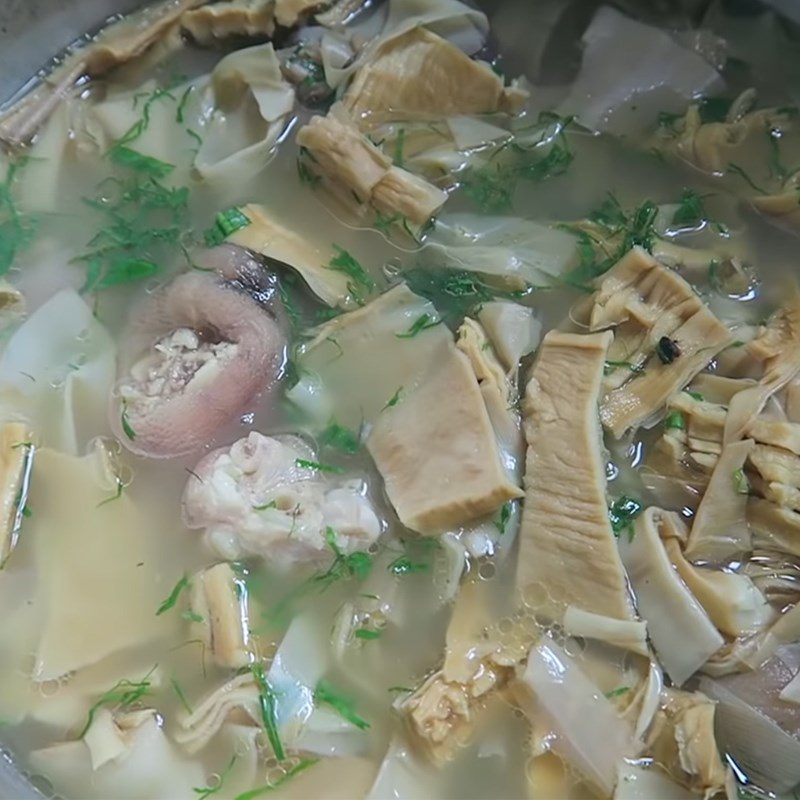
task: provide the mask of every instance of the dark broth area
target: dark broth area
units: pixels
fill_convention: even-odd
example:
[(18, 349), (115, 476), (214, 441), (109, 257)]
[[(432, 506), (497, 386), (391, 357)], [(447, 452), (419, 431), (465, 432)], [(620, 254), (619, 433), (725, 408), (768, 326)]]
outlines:
[[(310, 571), (281, 575), (254, 558), (243, 565), (250, 602), (250, 628), (257, 633), (260, 656), (271, 657), (288, 627), (285, 608), (308, 615), (320, 632), (333, 629), (342, 605), (366, 594), (379, 597), (370, 621), (383, 631), (379, 639), (358, 642), (325, 675), (357, 701), (358, 713), (370, 722), (362, 764), (356, 770), (351, 759), (324, 761), (274, 791), (275, 797), (351, 797), (364, 794), (400, 725), (390, 709), (399, 687), (416, 687), (440, 660), (450, 610), (443, 587), (446, 564), (440, 549), (403, 529), (382, 490), (381, 479), (364, 447), (352, 456), (325, 451), (325, 461), (343, 469), (347, 476), (366, 477), (384, 529), (370, 577), (365, 582), (341, 581), (322, 592), (297, 593)], [(181, 124), (176, 117), (185, 87), (212, 68), (221, 53), (187, 46), (180, 55), (144, 74), (125, 67), (86, 89), (87, 103), (127, 90), (138, 115), (154, 89), (150, 83), (137, 100), (138, 87), (149, 81), (176, 87), (153, 102), (151, 126), (161, 131), (160, 158), (177, 166), (165, 185), (190, 188), (180, 222), (187, 248), (200, 241), (219, 209), (259, 202), (301, 237), (326, 247), (334, 243), (353, 255), (383, 290), (400, 279), (404, 270), (420, 265), (436, 267), (439, 256), (398, 236), (393, 243), (378, 231), (346, 224), (340, 212), (298, 178), (295, 132), (313, 113), (303, 108), (281, 138), (273, 158), (258, 174), (214, 188), (191, 177), (193, 108)], [(627, 210), (649, 199), (658, 204), (676, 203), (687, 186), (706, 197), (706, 211), (757, 254), (758, 289), (748, 301), (726, 299), (708, 285), (707, 273), (686, 276), (727, 324), (755, 324), (776, 307), (784, 278), (795, 273), (796, 236), (772, 226), (701, 173), (666, 161), (626, 141), (573, 128), (566, 135), (574, 158), (565, 173), (541, 183), (520, 181), (511, 208), (499, 212), (545, 223), (584, 219), (612, 193)], [(36, 210), (37, 234), (6, 276), (25, 296), (31, 313), (61, 288), (81, 289), (87, 278), (86, 263), (73, 261), (108, 219), (81, 200), (100, 196), (113, 202), (117, 185), (108, 178), (122, 175), (106, 158), (65, 160), (46, 211)], [(165, 461), (140, 459), (124, 451), (120, 457), (133, 476), (124, 493), (135, 505), (147, 508), (161, 530), (152, 562), (141, 566), (155, 575), (166, 598), (179, 578), (219, 561), (203, 546), (201, 532), (183, 527), (179, 499), (201, 454)], [(528, 732), (521, 714), (500, 714), (455, 763), (430, 774), (429, 797), (524, 797)], [(231, 674), (213, 665), (188, 633), (188, 625), (177, 623), (173, 640), (146, 643), (130, 655), (130, 680), (139, 680), (156, 663), (163, 678), (147, 700), (169, 722), (184, 706), (174, 682), (192, 705)], [(159, 272), (143, 281), (84, 295), (123, 353), (128, 309), (188, 267), (178, 248), (171, 248)], [(312, 440), (308, 422), (283, 396), (282, 385), (219, 434), (207, 449), (229, 444), (253, 430), (266, 434), (298, 433)], [(637, 472), (657, 432), (638, 431), (635, 438), (609, 445), (609, 496), (630, 495), (651, 501)], [(518, 301), (533, 308), (545, 331), (563, 324), (582, 292), (571, 286), (531, 289)], [(304, 330), (320, 321), (325, 308), (289, 269), (278, 269), (284, 288), (300, 317), (289, 352), (306, 340)], [(24, 766), (28, 753), (60, 739), (51, 725), (32, 718), (3, 726), (3, 739)], [(469, 570), (485, 576), (494, 603), (505, 613), (512, 612), (513, 557), (471, 559)], [(14, 190), (24, 212), (26, 191), (41, 201), (37, 170), (48, 170), (48, 129), (44, 128), (18, 175)], [(223, 775), (232, 753), (214, 743), (197, 754), (205, 776)], [(731, 83), (729, 95), (753, 84), (753, 74), (764, 89), (763, 103), (790, 101), (775, 94), (774, 76), (757, 71)], [(0, 691), (0, 717), (14, 714), (13, 693), (26, 676), (17, 673), (29, 656), (16, 653), (15, 679)], [(681, 244), (712, 246), (718, 239), (707, 222), (699, 231), (681, 237)], [(475, 203), (458, 188), (447, 203), (447, 212), (476, 211)], [(403, 555), (421, 566), (410, 574), (394, 574), (389, 565)], [(67, 679), (40, 685), (41, 694), (55, 699), (71, 685)], [(721, 35), (741, 29), (741, 19), (716, 15)], [(92, 436), (112, 437), (106, 419), (98, 419)], [(527, 115), (533, 120), (540, 109), (535, 88)], [(30, 504), (36, 513), (36, 483)], [(97, 695), (107, 688), (98, 678)]]

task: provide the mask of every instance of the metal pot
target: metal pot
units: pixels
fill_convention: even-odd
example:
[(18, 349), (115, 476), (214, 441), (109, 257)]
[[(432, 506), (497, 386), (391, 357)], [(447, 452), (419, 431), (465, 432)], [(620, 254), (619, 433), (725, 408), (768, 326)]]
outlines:
[[(602, 0), (473, 0), (475, 5), (482, 6), (490, 18), (493, 38), (490, 48), (503, 54), (505, 70), (510, 74), (523, 74), (540, 83), (560, 83), (570, 80), (580, 62), (580, 34)], [(98, 30), (111, 18), (145, 4), (146, 0), (0, 0), (0, 108), (10, 98), (25, 88), (41, 70), (46, 69), (50, 58), (83, 36)], [(699, 18), (711, 0), (605, 0), (648, 21), (680, 25)], [(0, 800), (40, 800), (44, 797), (15, 766), (9, 753), (0, 748)], [(760, 9), (760, 0), (724, 0), (726, 5), (738, 6), (741, 12), (749, 4), (751, 13)], [(771, 0), (774, 6), (790, 5), (796, 0)]]

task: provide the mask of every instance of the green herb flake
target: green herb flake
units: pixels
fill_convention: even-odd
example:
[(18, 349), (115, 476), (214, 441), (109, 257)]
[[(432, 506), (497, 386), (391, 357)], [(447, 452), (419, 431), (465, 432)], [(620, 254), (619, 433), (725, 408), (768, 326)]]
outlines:
[(205, 621), (205, 617), (190, 609), (182, 612), (181, 618), (187, 621), (195, 623), (201, 623)]
[(388, 692), (393, 693), (413, 693), (415, 689), (411, 688), (402, 686), (392, 686), (387, 689)]
[(618, 697), (625, 694), (630, 691), (630, 687), (626, 686), (621, 686), (614, 689), (604, 693), (604, 696), (609, 699), (613, 698)]
[(322, 463), (305, 459), (297, 458), (295, 461), (295, 465), (300, 468), (322, 472), (333, 473), (340, 473), (344, 471), (341, 467)]
[(121, 426), (124, 433), (129, 440), (133, 441), (136, 437), (136, 433), (131, 426), (127, 417), (127, 410), (124, 402), (121, 413)]
[(212, 247), (222, 244), (229, 236), (251, 224), (251, 220), (239, 209), (234, 206), (218, 213), (215, 218), (214, 224), (204, 232), (204, 239), (207, 246)]
[(401, 276), (413, 292), (424, 297), (432, 302), (444, 319), (457, 322), (483, 304), (498, 298), (505, 299), (518, 300), (528, 295), (534, 287), (530, 286), (522, 290), (509, 290), (493, 285), (476, 273), (446, 268), (417, 267), (403, 272)]
[(115, 493), (111, 496), (99, 502), (96, 507), (99, 508), (105, 505), (121, 498), (124, 489), (124, 485), (122, 481), (117, 476), (116, 481), (116, 489)]
[(388, 571), (397, 576), (403, 576), (416, 573), (425, 572), (430, 569), (430, 564), (419, 561), (413, 561), (409, 556), (403, 555), (393, 560), (387, 567)]
[(422, 313), (405, 332), (395, 334), (396, 337), (401, 339), (412, 338), (423, 331), (437, 326), (442, 323), (442, 319), (436, 319), (427, 313)]
[(88, 249), (73, 260), (86, 263), (87, 273), (81, 292), (95, 291), (147, 278), (159, 271), (159, 264), (173, 256), (183, 252), (182, 242), (188, 209), (188, 191), (185, 187), (167, 188), (160, 184), (156, 178), (135, 173), (128, 179), (108, 178), (100, 184), (95, 197), (83, 200), (87, 205), (101, 214), (104, 224), (86, 245)]
[(512, 501), (507, 501), (502, 507), (500, 513), (499, 520), (495, 521), (495, 525), (498, 530), (500, 535), (502, 535), (506, 532), (506, 528), (511, 516), (513, 506)]
[(511, 209), (513, 196), (516, 186), (516, 182), (512, 176), (498, 164), (491, 163), (481, 167), (468, 167), (460, 176), (460, 185), (466, 196), (476, 203), (483, 211), (497, 213)]
[(752, 179), (745, 171), (742, 167), (734, 163), (729, 163), (726, 172), (736, 175), (746, 182), (753, 190), (762, 195), (767, 195), (768, 192), (756, 184)]
[(685, 430), (686, 426), (686, 421), (682, 412), (677, 410), (673, 410), (666, 415), (664, 425), (666, 429), (670, 429)]
[(609, 192), (606, 198), (599, 208), (589, 213), (588, 218), (604, 229), (608, 236), (622, 236), (619, 245), (609, 253), (602, 240), (595, 239), (586, 231), (567, 224), (560, 227), (576, 235), (578, 242), (577, 247), (580, 264), (562, 277), (564, 283), (584, 290), (593, 291), (592, 287), (586, 284), (605, 273), (620, 259), (635, 246), (639, 246), (651, 253), (658, 234), (655, 229), (655, 221), (658, 214), (658, 207), (652, 200), (646, 200), (629, 213), (624, 210), (615, 195)]
[(83, 737), (90, 727), (98, 710), (102, 707), (108, 706), (117, 709), (129, 708), (144, 697), (151, 694), (151, 684), (150, 677), (157, 667), (156, 664), (141, 681), (136, 682), (125, 679), (120, 680), (110, 689), (101, 695), (95, 703), (90, 707), (86, 722), (78, 736), (79, 739)]
[(319, 437), (319, 442), (321, 446), (335, 449), (340, 451), (349, 455), (355, 454), (360, 448), (360, 442), (359, 435), (350, 429), (338, 424), (334, 419), (329, 424), (322, 432)]
[(36, 225), (33, 218), (23, 214), (19, 211), (13, 198), (12, 190), (20, 168), (24, 165), (25, 159), (8, 165), (5, 179), (0, 185), (0, 276), (6, 274), (12, 266), (19, 252), (28, 246), (33, 240), (36, 230)]
[(678, 206), (675, 211), (672, 218), (672, 224), (684, 227), (695, 227), (699, 225), (707, 218), (702, 197), (693, 190), (689, 188), (685, 188), (682, 192)]
[(271, 509), (277, 509), (277, 500), (273, 500), (268, 503), (264, 504), (251, 506), (252, 510), (261, 511)]
[[(141, 117), (131, 126), (121, 138), (114, 143), (113, 147), (117, 147), (129, 144), (137, 139), (148, 129), (150, 120), (150, 109), (155, 102), (166, 98), (174, 101), (175, 97), (168, 88), (163, 88), (159, 87), (152, 92), (144, 104)], [(134, 102), (134, 109), (137, 105), (138, 95)]]
[(382, 411), (392, 407), (396, 406), (401, 399), (403, 388), (401, 385), (396, 391), (393, 396), (389, 399), (385, 405), (381, 410)]
[(164, 178), (174, 170), (174, 165), (141, 153), (124, 145), (116, 145), (109, 151), (108, 156), (114, 164), (156, 178)]
[(193, 709), (189, 703), (181, 686), (175, 676), (171, 676), (170, 681), (172, 687), (182, 706), (189, 714), (193, 714)]
[(360, 729), (363, 730), (370, 728), (370, 723), (357, 714), (351, 701), (337, 690), (327, 680), (321, 679), (315, 688), (314, 697), (315, 702), (328, 705), (334, 709), (341, 717)]
[(259, 701), (263, 725), (276, 758), (280, 761), (285, 760), (285, 752), (279, 734), (277, 719), (277, 696), (266, 676), (262, 663), (251, 663), (250, 668), (259, 692)]
[(379, 630), (375, 630), (364, 628), (360, 628), (355, 631), (355, 637), (359, 639), (366, 640), (374, 640), (380, 638), (383, 632)]
[(299, 762), (284, 773), (282, 777), (275, 781), (237, 795), (233, 800), (253, 800), (260, 795), (274, 791), (284, 785), (299, 773), (318, 763), (319, 759), (309, 758), (303, 758)]
[(327, 264), (327, 268), (342, 273), (349, 277), (348, 290), (359, 305), (364, 303), (364, 291), (369, 293), (377, 286), (372, 278), (361, 265), (349, 252), (334, 244), (333, 247), (336, 254)]
[(223, 771), (217, 776), (215, 781), (209, 780), (205, 787), (196, 787), (191, 790), (198, 795), (198, 800), (206, 800), (208, 797), (217, 793), (222, 789), (225, 779), (233, 767), (237, 760), (237, 755), (234, 754)]
[(733, 471), (733, 481), (734, 489), (737, 494), (746, 495), (750, 494), (750, 483), (742, 468), (739, 468)]
[(175, 119), (177, 123), (182, 124), (184, 123), (184, 113), (191, 94), (194, 89), (194, 86), (189, 86), (184, 91), (178, 103)]
[(343, 553), (336, 541), (336, 531), (329, 526), (325, 532), (326, 542), (334, 554), (333, 561), (327, 570), (316, 573), (297, 586), (273, 606), (262, 614), (269, 624), (280, 624), (284, 622), (294, 603), (315, 590), (322, 593), (339, 581), (354, 579), (364, 580), (372, 570), (372, 555), (363, 551), (358, 551), (348, 554)]
[(701, 393), (687, 389), (684, 389), (684, 392), (697, 401), (704, 401), (704, 397)]
[(627, 533), (630, 542), (634, 535), (634, 520), (639, 516), (643, 509), (642, 504), (638, 501), (623, 494), (613, 502), (609, 508), (608, 514), (613, 533), (617, 538), (623, 531)]
[(155, 615), (158, 616), (173, 608), (176, 604), (179, 597), (182, 592), (190, 587), (190, 581), (185, 573), (177, 582), (168, 596), (160, 605)]

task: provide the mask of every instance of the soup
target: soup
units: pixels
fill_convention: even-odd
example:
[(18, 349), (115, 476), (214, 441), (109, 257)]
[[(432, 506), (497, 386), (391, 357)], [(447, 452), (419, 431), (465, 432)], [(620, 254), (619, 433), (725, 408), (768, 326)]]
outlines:
[(800, 298), (791, 269), (800, 219), (798, 111), (783, 71), (798, 31), (770, 10), (717, 6), (643, 21), (604, 5), (579, 29), (580, 60), (549, 56), (575, 47), (566, 11), (530, 23), (539, 83), (508, 74), (483, 13), (456, 0), (318, 3), (286, 0), (171, 0), (112, 23), (59, 58), (3, 112), (0, 198), (2, 601), (0, 709), (3, 741), (43, 794), (71, 798), (486, 798), (788, 796), (800, 781), (800, 561)]

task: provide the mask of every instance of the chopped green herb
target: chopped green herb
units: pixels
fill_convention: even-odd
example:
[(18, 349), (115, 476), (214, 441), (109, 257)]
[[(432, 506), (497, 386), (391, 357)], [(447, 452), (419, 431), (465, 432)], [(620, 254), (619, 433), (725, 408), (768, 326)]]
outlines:
[(87, 275), (82, 292), (95, 291), (149, 277), (159, 270), (158, 264), (173, 254), (184, 252), (181, 239), (187, 214), (188, 188), (165, 188), (153, 177), (141, 177), (135, 174), (127, 179), (110, 178), (100, 184), (96, 198), (85, 200), (86, 204), (101, 214), (106, 223), (87, 244), (88, 250), (73, 260), (86, 263)]
[(605, 697), (611, 699), (622, 695), (630, 691), (630, 687), (626, 686), (621, 686), (616, 688), (605, 693)]
[(465, 194), (479, 206), (484, 212), (499, 212), (506, 211), (511, 208), (516, 182), (500, 164), (490, 163), (481, 167), (469, 167), (461, 174), (460, 185)]
[(735, 340), (735, 341), (731, 343), (728, 347), (729, 349), (732, 348), (740, 348), (748, 344), (744, 341), (740, 340)]
[(733, 471), (733, 480), (735, 492), (738, 494), (747, 495), (750, 493), (750, 483), (742, 468), (739, 468)]
[(694, 227), (700, 224), (707, 218), (702, 197), (693, 190), (685, 187), (680, 198), (679, 204), (672, 217), (672, 224), (676, 225)]
[(77, 737), (82, 738), (91, 726), (96, 713), (101, 707), (110, 706), (116, 709), (128, 708), (145, 696), (151, 694), (151, 683), (149, 679), (156, 668), (157, 664), (147, 673), (141, 681), (135, 682), (125, 679), (120, 680), (110, 689), (101, 695), (99, 699), (90, 707), (85, 725)]
[(276, 758), (280, 761), (285, 760), (285, 752), (279, 735), (277, 719), (277, 697), (265, 674), (262, 663), (251, 663), (250, 668), (259, 692), (259, 700), (263, 725)]
[(677, 410), (673, 410), (667, 414), (664, 424), (666, 429), (673, 429), (684, 430), (686, 426), (686, 421), (683, 413)]
[(393, 162), (398, 167), (402, 168), (404, 164), (404, 157), (405, 129), (400, 128), (397, 133), (394, 150)]
[(757, 185), (756, 185), (749, 175), (745, 171), (742, 167), (734, 163), (728, 163), (727, 172), (736, 175), (744, 180), (752, 189), (760, 194), (765, 195), (769, 193)]
[(704, 401), (704, 397), (701, 393), (687, 389), (684, 389), (684, 392), (694, 399), (698, 401)]
[(364, 628), (360, 628), (355, 631), (355, 637), (364, 640), (374, 640), (380, 638), (382, 634), (382, 630), (375, 630)]
[(122, 495), (124, 488), (123, 482), (118, 476), (116, 479), (116, 489), (115, 494), (103, 500), (97, 504), (97, 508), (101, 507), (107, 504), (119, 499)]
[(621, 258), (635, 246), (639, 246), (651, 253), (657, 234), (654, 227), (659, 208), (651, 200), (646, 200), (629, 214), (624, 211), (615, 195), (609, 192), (607, 197), (598, 209), (590, 212), (589, 219), (604, 229), (608, 237), (621, 237), (618, 245), (610, 251), (604, 241), (593, 238), (587, 231), (568, 225), (560, 226), (576, 235), (578, 242), (579, 265), (562, 277), (562, 281), (577, 288), (592, 290), (587, 283), (604, 274)]
[(455, 322), (484, 303), (499, 298), (517, 300), (527, 295), (533, 287), (519, 291), (510, 291), (493, 285), (477, 273), (446, 268), (417, 267), (403, 272), (401, 276), (413, 292), (430, 300), (445, 319)]
[(182, 688), (176, 678), (172, 675), (170, 682), (180, 702), (189, 715), (193, 713), (193, 710), (186, 697)]
[(681, 350), (676, 340), (670, 338), (666, 336), (662, 336), (656, 344), (655, 352), (662, 364), (671, 364), (675, 359), (681, 355)]
[(682, 193), (678, 207), (673, 215), (672, 224), (682, 227), (695, 228), (707, 223), (720, 234), (726, 236), (730, 234), (726, 225), (710, 218), (704, 206), (704, 196), (698, 195), (693, 189), (685, 188)]
[(198, 795), (198, 800), (205, 800), (210, 796), (220, 791), (223, 785), (225, 779), (237, 760), (237, 755), (234, 753), (225, 769), (218, 775), (218, 779), (212, 784), (210, 780), (205, 787), (196, 787), (191, 790)]
[(256, 511), (260, 511), (270, 509), (277, 509), (277, 500), (273, 500), (268, 503), (260, 505), (252, 506), (250, 507)]
[(182, 592), (190, 587), (190, 581), (185, 573), (177, 582), (168, 596), (161, 604), (156, 612), (156, 617), (173, 608), (176, 604), (178, 598)]
[(609, 509), (609, 518), (614, 535), (618, 537), (624, 530), (628, 535), (629, 541), (633, 540), (634, 532), (633, 522), (643, 510), (642, 504), (638, 501), (625, 495), (622, 495), (612, 503)]
[(197, 132), (190, 128), (186, 128), (185, 131), (187, 135), (195, 141), (198, 147), (202, 147), (203, 143), (203, 139)]
[(397, 405), (401, 398), (401, 394), (404, 388), (401, 385), (396, 391), (392, 397), (388, 400), (386, 404), (381, 410), (382, 411)]
[(359, 305), (364, 303), (363, 291), (370, 292), (375, 288), (375, 282), (359, 263), (349, 252), (335, 244), (333, 245), (336, 255), (328, 262), (328, 268), (345, 274), (351, 279), (348, 283), (348, 290)]
[(371, 725), (360, 716), (356, 712), (351, 701), (334, 688), (328, 681), (321, 679), (315, 688), (314, 697), (315, 702), (325, 704), (331, 706), (341, 717), (362, 730), (368, 729)]
[(441, 319), (435, 319), (427, 313), (422, 313), (405, 332), (394, 334), (398, 338), (412, 338), (422, 331), (435, 327), (443, 322)]
[(194, 90), (195, 86), (189, 86), (184, 91), (179, 101), (176, 111), (176, 122), (180, 124), (184, 124), (184, 114), (185, 108), (189, 100), (191, 92)]
[(8, 167), (5, 179), (0, 185), (0, 275), (5, 275), (12, 266), (18, 253), (30, 244), (35, 234), (36, 228), (34, 220), (30, 217), (21, 213), (18, 209), (12, 195), (12, 191), (20, 166), (24, 164), (24, 160), (17, 163), (12, 163)]
[(121, 138), (114, 143), (113, 147), (126, 145), (137, 139), (148, 129), (150, 120), (150, 110), (153, 104), (157, 101), (166, 98), (174, 101), (175, 97), (169, 89), (159, 87), (153, 91), (143, 106), (142, 114), (139, 120), (131, 126)]
[(606, 376), (611, 374), (618, 368), (624, 368), (629, 370), (634, 373), (639, 373), (643, 371), (644, 367), (641, 365), (637, 365), (628, 361), (608, 360), (604, 362), (604, 367), (603, 371)]
[(518, 180), (522, 179), (539, 182), (564, 174), (572, 162), (574, 157), (565, 135), (566, 130), (573, 118), (562, 118), (551, 112), (541, 112), (537, 124), (541, 129), (540, 136), (531, 144), (521, 144), (517, 141), (508, 140), (498, 146), (485, 164), (478, 166), (470, 166), (459, 174), (459, 182), (464, 193), (485, 211), (498, 212), (510, 208)]
[(564, 174), (572, 162), (574, 157), (573, 153), (564, 145), (557, 142), (552, 145), (548, 153), (543, 158), (525, 163), (518, 168), (517, 172), (522, 178), (538, 182)]
[(336, 449), (347, 454), (354, 454), (360, 449), (360, 442), (359, 435), (350, 429), (346, 427), (339, 425), (334, 419), (329, 424), (322, 432), (319, 437), (319, 441), (322, 446)]
[(325, 534), (326, 542), (334, 553), (334, 561), (326, 572), (312, 577), (313, 582), (322, 582), (328, 585), (333, 581), (348, 577), (354, 577), (360, 580), (364, 579), (369, 575), (372, 565), (371, 556), (367, 553), (360, 551), (345, 555), (338, 546), (336, 539), (336, 531), (328, 525)]
[(512, 513), (512, 501), (507, 501), (501, 508), (499, 520), (494, 523), (501, 536), (505, 533), (507, 525)]
[(181, 613), (181, 618), (187, 621), (197, 623), (201, 623), (205, 621), (205, 618), (201, 615), (189, 609)]
[(343, 472), (343, 468), (333, 465), (324, 464), (319, 462), (299, 458), (295, 460), (295, 466), (305, 469), (331, 473), (339, 473)]
[(399, 576), (428, 571), (431, 567), (428, 563), (416, 561), (412, 561), (408, 556), (404, 555), (393, 560), (387, 567), (388, 571)]
[(109, 151), (108, 155), (112, 162), (118, 165), (150, 176), (154, 178), (163, 178), (170, 174), (174, 169), (173, 165), (150, 156), (145, 155), (135, 150), (122, 145), (116, 145)]
[(211, 247), (222, 244), (225, 239), (237, 231), (251, 224), (251, 220), (239, 209), (234, 206), (216, 214), (214, 225), (205, 231), (204, 236), (205, 242), (207, 246)]
[(121, 426), (124, 432), (128, 439), (132, 441), (136, 438), (136, 434), (129, 422), (127, 416), (127, 410), (124, 402), (121, 413)]
[(372, 567), (372, 557), (368, 552), (358, 551), (348, 554), (343, 553), (336, 542), (336, 533), (333, 528), (327, 527), (325, 534), (326, 542), (334, 554), (334, 559), (326, 571), (316, 573), (291, 591), (270, 609), (263, 614), (264, 618), (271, 624), (277, 624), (284, 621), (294, 602), (299, 600), (315, 590), (323, 592), (338, 581), (351, 579), (364, 580), (369, 574)]
[(297, 764), (290, 769), (286, 771), (282, 777), (272, 783), (247, 791), (236, 796), (233, 800), (252, 800), (261, 795), (275, 790), (282, 786), (299, 773), (307, 769), (317, 763), (320, 759), (305, 758), (300, 760)]
[(392, 686), (387, 689), (388, 692), (409, 693), (413, 693), (415, 689), (401, 686)]

